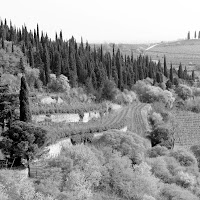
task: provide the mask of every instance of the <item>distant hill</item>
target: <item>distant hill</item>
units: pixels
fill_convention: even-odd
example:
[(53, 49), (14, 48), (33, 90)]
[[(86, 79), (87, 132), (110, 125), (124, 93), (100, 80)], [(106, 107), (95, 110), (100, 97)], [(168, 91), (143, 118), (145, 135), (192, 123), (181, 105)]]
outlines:
[(145, 54), (150, 56), (153, 60), (160, 60), (162, 64), (164, 59), (163, 59), (165, 54), (167, 60), (167, 64), (169, 68), (172, 61), (173, 67), (177, 68), (180, 63), (181, 62), (183, 66), (187, 66), (187, 70), (189, 71), (194, 69), (200, 76), (200, 39), (193, 39), (191, 40), (183, 40), (172, 42), (166, 42), (160, 43), (157, 45), (144, 52)]

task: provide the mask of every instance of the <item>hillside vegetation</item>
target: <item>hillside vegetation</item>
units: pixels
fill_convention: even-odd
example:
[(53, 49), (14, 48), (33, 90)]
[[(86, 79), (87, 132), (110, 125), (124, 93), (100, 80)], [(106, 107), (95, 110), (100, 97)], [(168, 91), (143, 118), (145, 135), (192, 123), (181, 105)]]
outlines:
[[(6, 21), (0, 23), (0, 51), (1, 65), (0, 96), (0, 124), (1, 128), (0, 151), (0, 156), (4, 159), (0, 164), (3, 169), (0, 170), (0, 199), (7, 200), (110, 200), (194, 200), (200, 199), (200, 139), (199, 135), (200, 103), (200, 90), (195, 83), (197, 78), (195, 73), (190, 74), (184, 67), (185, 57), (181, 60), (183, 67), (176, 68), (176, 62), (169, 65), (172, 57), (167, 55), (159, 62), (155, 62), (153, 56), (143, 54), (148, 45), (91, 45), (87, 42), (78, 44), (73, 36), (69, 41), (64, 39), (61, 31), (55, 36), (55, 40), (49, 39), (47, 34), (39, 30), (39, 25), (34, 31), (28, 31), (26, 25), (18, 30), (11, 22), (9, 26)], [(165, 49), (174, 55), (189, 55), (189, 46), (195, 45), (200, 42), (191, 40), (171, 43), (158, 44), (145, 52), (163, 54)], [(79, 119), (75, 122), (63, 121), (57, 122), (52, 120), (51, 115), (62, 114), (77, 114)], [(92, 117), (86, 123), (83, 119), (85, 112), (89, 117), (92, 112), (98, 112), (98, 118)], [(33, 121), (32, 114), (36, 117), (43, 114), (44, 120), (39, 122)], [(138, 57), (134, 56), (134, 48)], [(191, 54), (196, 54), (194, 48)], [(128, 54), (130, 48), (133, 53)], [(115, 110), (113, 106), (120, 108)]]

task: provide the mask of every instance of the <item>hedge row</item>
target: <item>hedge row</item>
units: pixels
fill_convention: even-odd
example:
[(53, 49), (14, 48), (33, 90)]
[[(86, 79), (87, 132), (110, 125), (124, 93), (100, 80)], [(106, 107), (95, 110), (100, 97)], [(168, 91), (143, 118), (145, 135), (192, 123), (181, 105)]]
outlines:
[(58, 140), (64, 138), (69, 137), (71, 138), (73, 143), (76, 144), (76, 143), (89, 142), (92, 140), (94, 133), (97, 133), (109, 130), (110, 129), (119, 129), (123, 128), (126, 124), (126, 119), (123, 119), (119, 124), (119, 122), (109, 125), (106, 126), (99, 122), (92, 122), (76, 124), (76, 126), (62, 125), (60, 125), (60, 128), (58, 125), (46, 127), (48, 131), (49, 135), (48, 138), (47, 145), (50, 144), (54, 143)]
[(65, 103), (63, 104), (49, 104), (51, 105), (33, 104), (31, 106), (31, 110), (32, 114), (37, 115), (42, 114), (46, 114), (63, 113), (70, 113), (82, 115), (84, 112), (97, 111), (97, 110), (100, 112), (105, 112), (107, 108), (105, 103), (99, 104), (81, 104), (77, 106), (78, 105), (69, 105)]

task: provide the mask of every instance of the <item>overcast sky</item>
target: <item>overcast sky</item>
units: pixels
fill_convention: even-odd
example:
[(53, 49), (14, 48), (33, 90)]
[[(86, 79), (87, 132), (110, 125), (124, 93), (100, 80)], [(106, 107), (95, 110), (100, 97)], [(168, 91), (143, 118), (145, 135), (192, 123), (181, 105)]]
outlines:
[(200, 31), (200, 0), (97, 0), (28, 0), (1, 0), (1, 10), (0, 15), (1, 19), (11, 20), (17, 27), (21, 27), (21, 25), (26, 24), (27, 28), (32, 30), (39, 24), (40, 30), (44, 30), (50, 37), (54, 38), (56, 32), (63, 31), (63, 38), (68, 39), (73, 35), (77, 41), (80, 41), (81, 36), (90, 43), (97, 42), (102, 43), (106, 42), (125, 43), (134, 43), (176, 40), (182, 38), (186, 38), (188, 32), (190, 29), (192, 37), (195, 30)]

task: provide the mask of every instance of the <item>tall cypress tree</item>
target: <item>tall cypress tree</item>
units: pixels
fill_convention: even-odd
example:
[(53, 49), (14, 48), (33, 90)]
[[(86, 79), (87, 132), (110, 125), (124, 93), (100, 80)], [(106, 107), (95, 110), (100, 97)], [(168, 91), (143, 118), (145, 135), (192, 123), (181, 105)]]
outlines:
[(189, 30), (187, 37), (188, 40), (190, 40), (190, 32)]
[(166, 57), (164, 55), (164, 76), (168, 78), (168, 74), (166, 62)]
[(122, 81), (123, 77), (122, 76), (122, 71), (121, 56), (119, 48), (116, 55), (116, 65), (118, 77), (118, 87), (121, 91), (122, 87), (122, 83), (123, 85)]
[(195, 30), (194, 38), (196, 39), (196, 32)]
[(171, 62), (170, 73), (170, 77), (169, 77), (172, 84), (173, 84), (173, 69), (172, 64)]
[(22, 75), (21, 82), (21, 87), (19, 99), (20, 101), (20, 121), (29, 122), (31, 122), (31, 114), (29, 104), (29, 95), (28, 88), (25, 77), (23, 76)]
[(195, 73), (193, 69), (192, 71), (192, 79), (194, 82), (195, 78)]
[(200, 39), (200, 30), (198, 34), (198, 39)]
[(44, 85), (47, 85), (50, 81), (50, 59), (48, 50), (46, 45), (45, 44), (44, 53), (44, 68), (45, 80)]
[(57, 77), (61, 74), (61, 57), (58, 51), (55, 52), (54, 61), (54, 70), (53, 70)]
[(182, 64), (180, 63), (178, 71), (178, 76), (179, 78), (183, 78), (183, 73)]

